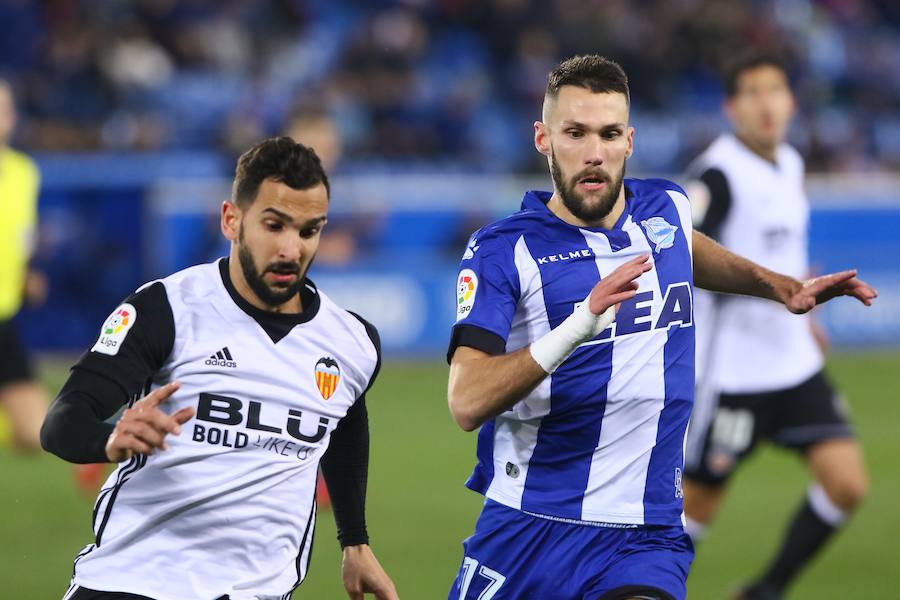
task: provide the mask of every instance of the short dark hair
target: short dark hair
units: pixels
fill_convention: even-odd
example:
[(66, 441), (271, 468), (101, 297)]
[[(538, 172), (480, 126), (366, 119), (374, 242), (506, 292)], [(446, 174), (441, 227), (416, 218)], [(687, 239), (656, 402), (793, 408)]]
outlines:
[(545, 95), (555, 99), (563, 86), (575, 86), (587, 89), (595, 93), (621, 93), (626, 97), (626, 101), (630, 103), (630, 95), (627, 76), (621, 66), (616, 62), (599, 55), (580, 55), (565, 60), (550, 72), (548, 84)]
[(330, 195), (330, 184), (320, 160), (314, 150), (285, 136), (262, 140), (244, 153), (238, 159), (232, 191), (233, 199), (240, 207), (245, 208), (253, 203), (264, 180), (269, 179), (285, 184), (294, 189), (306, 190), (322, 183)]
[(754, 50), (741, 53), (725, 64), (723, 83), (726, 96), (732, 98), (737, 95), (739, 79), (746, 72), (760, 67), (767, 66), (773, 67), (781, 71), (789, 79), (788, 67), (784, 59), (776, 53)]

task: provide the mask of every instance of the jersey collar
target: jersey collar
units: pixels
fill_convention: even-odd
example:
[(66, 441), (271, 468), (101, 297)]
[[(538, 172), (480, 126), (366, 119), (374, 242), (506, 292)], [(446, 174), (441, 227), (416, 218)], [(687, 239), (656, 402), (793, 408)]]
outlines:
[(272, 340), (276, 343), (290, 332), (295, 325), (306, 323), (315, 317), (319, 310), (321, 303), (320, 296), (315, 285), (309, 278), (305, 278), (300, 292), (301, 300), (304, 310), (299, 313), (277, 313), (264, 310), (252, 305), (238, 293), (231, 280), (229, 273), (229, 258), (225, 257), (219, 260), (219, 269), (224, 287), (235, 304), (245, 313), (252, 318), (262, 327)]

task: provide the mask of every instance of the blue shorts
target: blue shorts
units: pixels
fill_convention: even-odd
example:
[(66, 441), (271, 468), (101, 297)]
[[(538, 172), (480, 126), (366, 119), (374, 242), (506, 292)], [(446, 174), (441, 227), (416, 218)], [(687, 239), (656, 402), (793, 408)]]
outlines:
[(473, 535), (464, 541), (464, 560), (447, 600), (615, 600), (641, 594), (666, 600), (684, 600), (689, 567), (694, 555), (693, 544), (680, 526), (652, 526), (624, 529), (563, 522), (532, 516), (487, 499)]

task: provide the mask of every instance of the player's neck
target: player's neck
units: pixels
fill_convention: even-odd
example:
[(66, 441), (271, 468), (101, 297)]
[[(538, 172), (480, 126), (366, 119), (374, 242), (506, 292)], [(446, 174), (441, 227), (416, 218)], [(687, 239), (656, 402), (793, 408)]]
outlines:
[(228, 263), (228, 274), (236, 292), (246, 301), (254, 307), (268, 312), (290, 314), (302, 313), (303, 309), (301, 298), (299, 293), (283, 304), (275, 306), (268, 305), (260, 299), (252, 289), (247, 281), (241, 268), (239, 258), (235, 256), (230, 256)]
[(573, 214), (565, 205), (557, 191), (555, 191), (547, 204), (548, 209), (561, 220), (571, 225), (579, 227), (597, 227), (605, 229), (612, 229), (619, 219), (624, 211), (625, 205), (625, 189), (622, 185), (613, 207), (607, 215), (601, 219), (594, 221), (586, 221)]
[(773, 145), (757, 143), (740, 133), (735, 132), (736, 138), (749, 150), (761, 158), (773, 164), (777, 164), (777, 144)]

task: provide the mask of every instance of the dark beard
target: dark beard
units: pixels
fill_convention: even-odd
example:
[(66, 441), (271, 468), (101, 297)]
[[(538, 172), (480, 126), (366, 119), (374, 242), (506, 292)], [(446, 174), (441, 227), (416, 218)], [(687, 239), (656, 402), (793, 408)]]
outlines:
[[(239, 241), (238, 256), (244, 277), (252, 291), (265, 305), (274, 307), (282, 305), (299, 293), (304, 283), (304, 274), (300, 274), (300, 266), (296, 263), (284, 261), (269, 264), (261, 274), (257, 269), (252, 256), (243, 239), (243, 228), (239, 232)], [(273, 288), (268, 285), (262, 277), (269, 271), (281, 273), (293, 273), (298, 275), (296, 281), (286, 287)]]
[[(578, 173), (567, 183), (555, 158), (555, 153), (551, 153), (551, 175), (555, 186), (565, 207), (577, 218), (587, 223), (597, 223), (606, 217), (612, 210), (621, 190), (625, 173), (625, 164), (615, 180), (610, 180), (609, 175), (599, 168), (585, 169)], [(581, 179), (591, 174), (604, 179), (608, 184), (607, 190), (595, 205), (588, 205), (583, 196), (576, 192), (575, 187)]]

